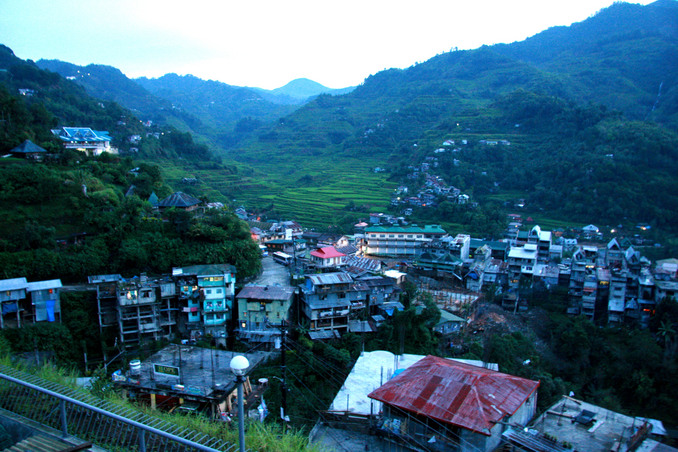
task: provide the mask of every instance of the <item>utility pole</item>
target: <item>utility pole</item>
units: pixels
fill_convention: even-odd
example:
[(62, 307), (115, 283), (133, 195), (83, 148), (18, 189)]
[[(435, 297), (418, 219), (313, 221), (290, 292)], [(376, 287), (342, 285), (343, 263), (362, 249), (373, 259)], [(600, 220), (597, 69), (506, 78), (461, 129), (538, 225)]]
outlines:
[(288, 418), (286, 414), (287, 408), (287, 398), (286, 375), (286, 321), (283, 319), (281, 322), (281, 371), (281, 418), (286, 422)]

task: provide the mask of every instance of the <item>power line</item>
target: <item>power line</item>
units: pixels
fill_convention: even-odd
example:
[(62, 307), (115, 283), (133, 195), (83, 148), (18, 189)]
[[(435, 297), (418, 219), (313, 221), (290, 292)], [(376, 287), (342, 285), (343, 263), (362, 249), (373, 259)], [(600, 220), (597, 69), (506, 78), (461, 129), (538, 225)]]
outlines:
[(314, 371), (331, 381), (335, 383), (340, 386), (345, 383), (343, 380), (339, 380), (336, 374), (342, 375), (346, 373), (335, 367), (330, 363), (316, 356), (312, 351), (304, 349), (302, 346), (296, 343), (292, 344), (294, 351), (301, 353), (302, 352), (310, 352), (313, 360), (317, 362), (319, 365), (314, 367)]

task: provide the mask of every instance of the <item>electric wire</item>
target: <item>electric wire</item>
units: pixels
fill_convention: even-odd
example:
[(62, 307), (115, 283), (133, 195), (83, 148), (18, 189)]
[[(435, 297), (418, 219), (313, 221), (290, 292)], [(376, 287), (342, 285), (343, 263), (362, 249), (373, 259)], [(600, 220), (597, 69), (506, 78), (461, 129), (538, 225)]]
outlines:
[(330, 362), (318, 356), (310, 350), (307, 349), (296, 341), (287, 339), (288, 341), (295, 351), (300, 353), (311, 352), (313, 360), (320, 364), (320, 366), (316, 366), (315, 370), (320, 373), (325, 377), (335, 382), (340, 386), (345, 382), (342, 378), (341, 381), (337, 375), (341, 375), (344, 379), (349, 373), (340, 369)]

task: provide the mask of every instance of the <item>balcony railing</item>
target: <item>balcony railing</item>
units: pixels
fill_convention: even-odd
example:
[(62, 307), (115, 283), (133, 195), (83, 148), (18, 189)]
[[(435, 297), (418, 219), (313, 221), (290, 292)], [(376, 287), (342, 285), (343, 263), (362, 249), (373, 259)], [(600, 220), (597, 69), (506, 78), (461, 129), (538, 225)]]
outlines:
[(104, 401), (95, 397), (5, 366), (0, 364), (0, 408), (40, 424), (48, 430), (55, 429), (53, 435), (65, 438), (73, 435), (109, 450), (135, 450), (142, 451), (177, 450), (215, 452), (236, 450), (236, 446), (208, 435), (193, 431), (139, 412)]

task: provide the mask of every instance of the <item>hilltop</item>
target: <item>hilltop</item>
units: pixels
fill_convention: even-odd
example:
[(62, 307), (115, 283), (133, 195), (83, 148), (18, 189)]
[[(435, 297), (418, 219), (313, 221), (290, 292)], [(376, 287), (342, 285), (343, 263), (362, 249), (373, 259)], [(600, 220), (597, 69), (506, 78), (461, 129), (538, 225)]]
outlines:
[[(224, 155), (273, 174), (285, 174), (280, 184), (294, 191), (305, 207), (318, 200), (345, 176), (368, 171), (368, 167), (385, 167), (393, 184), (406, 183), (407, 167), (437, 156), (439, 177), (463, 191), (471, 192), (480, 204), (526, 198), (531, 209), (570, 220), (616, 223), (624, 217), (638, 221), (654, 221), (669, 228), (676, 220), (672, 213), (677, 201), (667, 188), (678, 183), (672, 168), (675, 157), (678, 72), (678, 41), (673, 23), (678, 22), (678, 2), (666, 1), (649, 5), (615, 4), (579, 24), (547, 30), (523, 42), (446, 53), (406, 69), (390, 69), (369, 77), (351, 93), (341, 96), (321, 96), (272, 125), (259, 129), (254, 138)], [(434, 155), (445, 140), (470, 143), (467, 147), (457, 147), (459, 155)], [(505, 148), (480, 146), (481, 141), (506, 140), (512, 144)], [(293, 213), (295, 201), (275, 203), (282, 210)], [(368, 181), (354, 188), (353, 196), (360, 197)], [(312, 177), (301, 188), (298, 181), (309, 172)]]
[[(472, 204), (490, 212), (523, 198), (531, 212), (572, 221), (616, 224), (621, 221), (643, 222), (673, 230), (677, 224), (674, 168), (678, 104), (678, 36), (673, 25), (678, 19), (678, 2), (665, 0), (645, 6), (617, 3), (581, 23), (546, 30), (522, 42), (445, 53), (406, 69), (390, 69), (369, 77), (359, 86), (345, 95), (320, 94), (302, 106), (277, 105), (256, 117), (254, 106), (268, 104), (254, 91), (172, 73), (155, 80), (137, 80), (153, 97), (171, 99), (172, 110), (197, 118), (199, 124), (192, 128), (211, 149), (240, 169), (237, 177), (223, 176), (207, 168), (192, 171), (204, 190), (211, 190), (236, 203), (279, 216), (295, 217), (309, 226), (323, 227), (354, 222), (366, 213), (389, 209), (391, 193), (398, 185), (422, 183), (407, 180), (423, 162), (432, 167), (430, 173), (471, 196)], [(451, 209), (415, 210), (414, 217), (457, 226), (447, 213)], [(457, 143), (448, 153), (436, 153), (445, 140)], [(179, 179), (174, 161), (164, 163), (173, 180)], [(290, 86), (316, 87), (315, 83), (301, 80)], [(499, 141), (511, 143), (503, 148), (492, 145)]]

